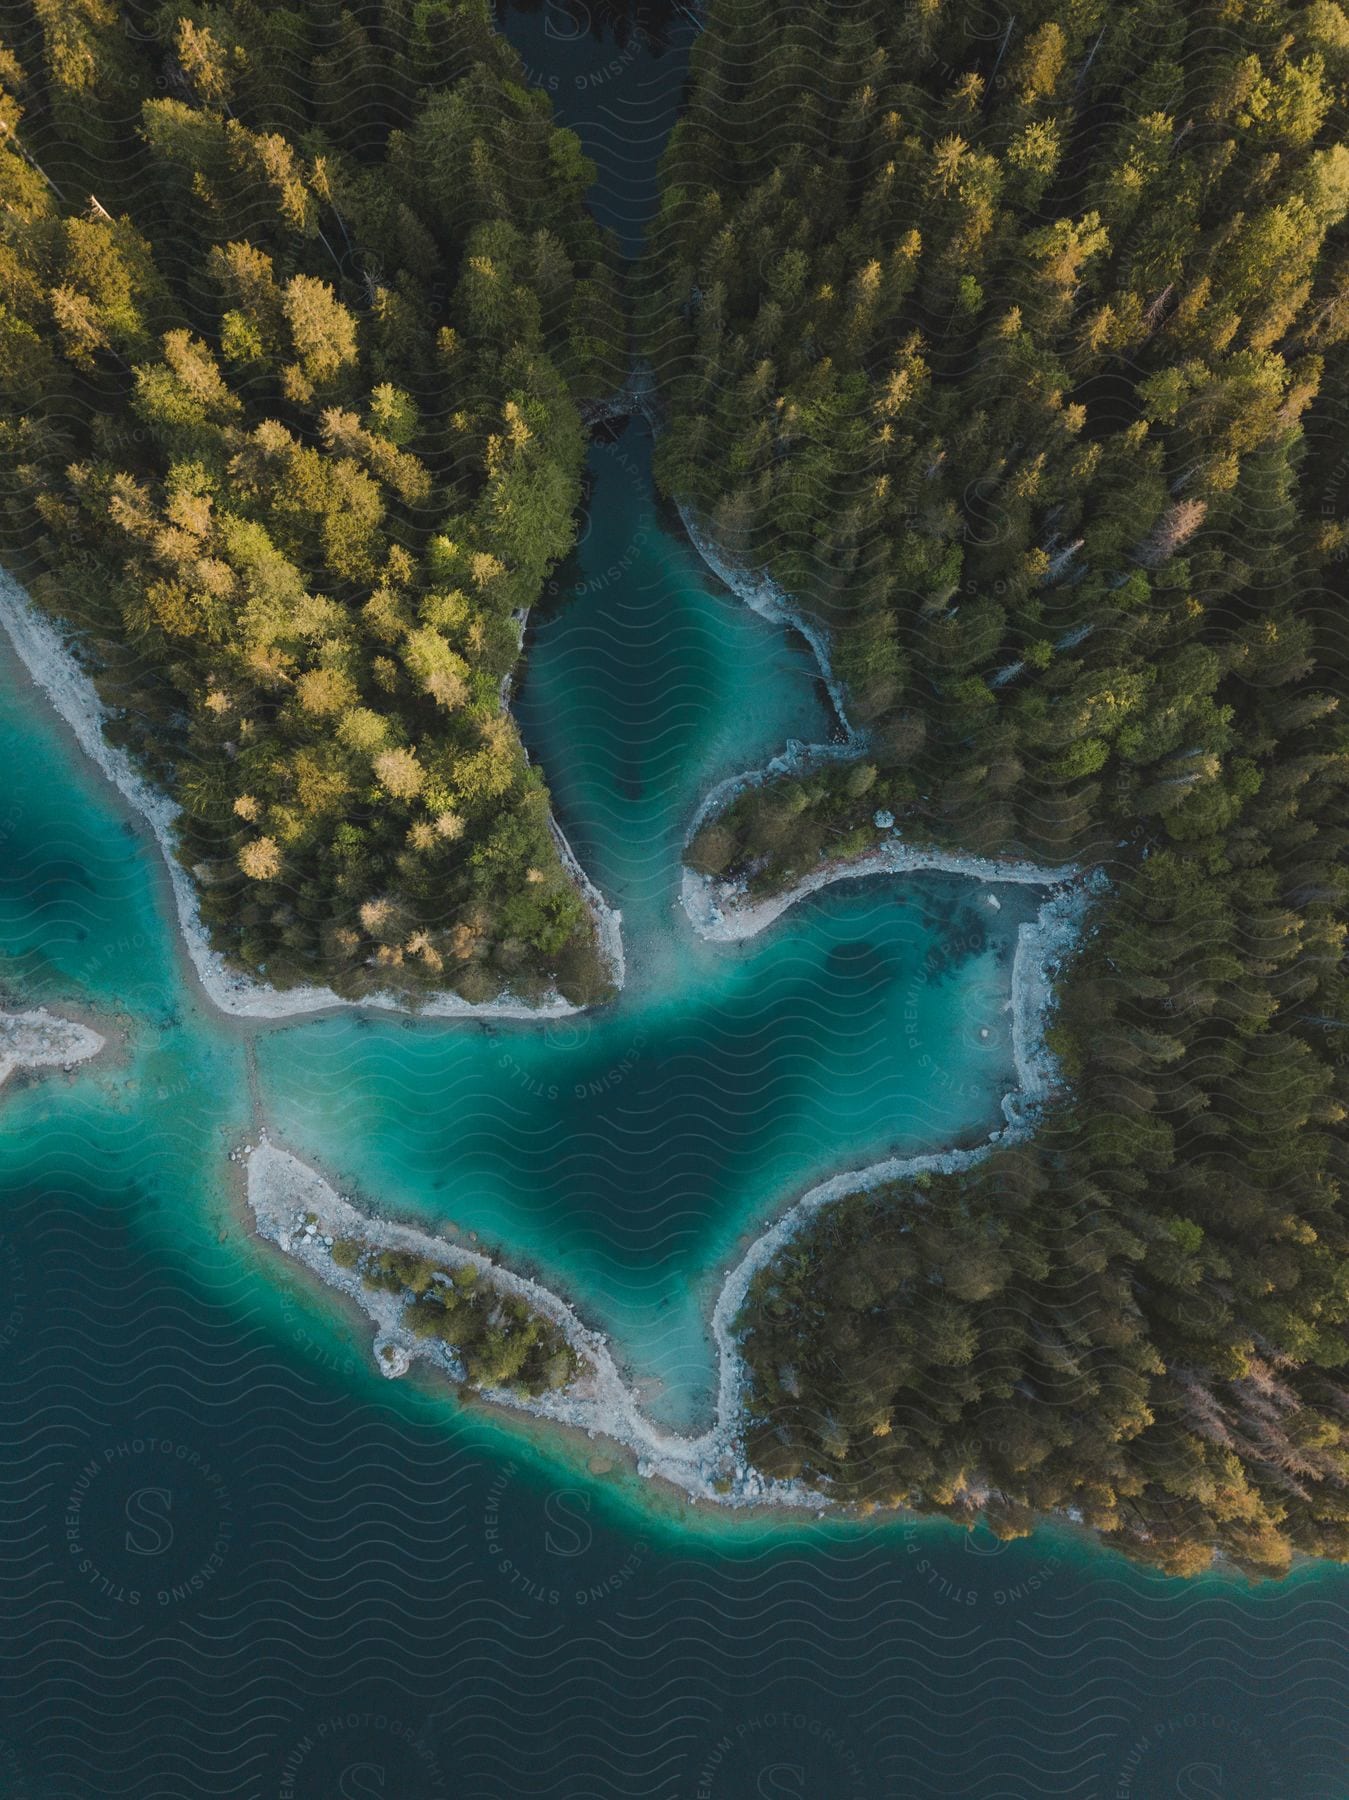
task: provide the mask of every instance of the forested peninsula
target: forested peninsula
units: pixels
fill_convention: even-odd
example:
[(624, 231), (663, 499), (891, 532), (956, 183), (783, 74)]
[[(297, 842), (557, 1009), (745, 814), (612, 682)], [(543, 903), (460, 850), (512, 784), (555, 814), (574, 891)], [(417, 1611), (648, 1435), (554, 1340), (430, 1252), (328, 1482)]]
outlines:
[[(1048, 1035), (1067, 1085), (1035, 1133), (950, 1174), (934, 1172), (823, 1208), (754, 1276), (741, 1317), (752, 1463), (846, 1503), (915, 1506), (1016, 1536), (1044, 1511), (1069, 1512), (1125, 1551), (1182, 1574), (1223, 1556), (1277, 1574), (1299, 1553), (1349, 1558), (1349, 1234), (1345, 1198), (1349, 742), (1339, 702), (1349, 664), (1342, 612), (1349, 541), (1349, 16), (1337, 2), (1105, 0), (710, 0), (636, 293), (636, 338), (652, 369), (658, 480), (733, 561), (768, 576), (826, 631), (864, 748), (744, 790), (688, 846), (693, 869), (758, 897), (874, 846), (888, 816), (910, 844), (1103, 871), (1105, 882)], [(70, 634), (126, 745), (181, 808), (178, 848), (219, 949), (277, 987), (320, 978), (346, 998), (446, 989), (467, 1001), (601, 998), (607, 970), (503, 699), (527, 611), (574, 536), (588, 409), (614, 393), (629, 359), (616, 253), (583, 206), (592, 168), (492, 27), (487, 0), (203, 5), (17, 0), (0, 55), (0, 555)], [(566, 1373), (540, 1337), (533, 1386)]]
[(694, 868), (761, 893), (874, 842), (882, 808), (907, 840), (1102, 866), (1110, 881), (1049, 1033), (1071, 1090), (1036, 1135), (957, 1175), (930, 1175), (826, 1209), (756, 1279), (740, 1322), (751, 1376), (749, 1450), (760, 1468), (850, 1502), (911, 1505), (1021, 1535), (1037, 1512), (1069, 1511), (1122, 1549), (1179, 1573), (1203, 1568), (1215, 1549), (1252, 1571), (1281, 1572), (1296, 1553), (1349, 1557), (1349, 1237), (1345, 1203), (1346, 845), (1343, 589), (1349, 311), (1349, 16), (1332, 0), (1002, 2), (711, 0), (684, 118), (672, 136), (641, 302), (641, 333), (666, 421), (657, 473), (731, 555), (769, 574), (828, 629), (868, 745), (863, 757), (751, 788), (701, 830), (688, 853)]
[(528, 608), (573, 537), (586, 437), (580, 409), (621, 381), (627, 355), (614, 252), (581, 203), (594, 170), (493, 29), (485, 0), (343, 8), (336, 4), (113, 5), (109, 0), (31, 0), (7, 10), (0, 66), (0, 551), (39, 603), (69, 627), (124, 743), (181, 806), (178, 852), (198, 883), (202, 918), (227, 956), (279, 986), (318, 976), (343, 995), (445, 989), (473, 1002), (557, 992), (583, 1003), (607, 991), (592, 920), (553, 843), (543, 779), (528, 765), (502, 697)]

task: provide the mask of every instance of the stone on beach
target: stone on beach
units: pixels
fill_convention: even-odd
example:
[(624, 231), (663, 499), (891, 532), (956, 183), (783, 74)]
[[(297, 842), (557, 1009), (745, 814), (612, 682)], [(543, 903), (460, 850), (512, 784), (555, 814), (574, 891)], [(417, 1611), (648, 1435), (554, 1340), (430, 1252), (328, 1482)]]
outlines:
[(87, 1026), (53, 1015), (43, 1007), (19, 1013), (0, 1013), (0, 1086), (16, 1069), (51, 1067), (70, 1073), (75, 1065), (96, 1056), (105, 1046), (105, 1038)]

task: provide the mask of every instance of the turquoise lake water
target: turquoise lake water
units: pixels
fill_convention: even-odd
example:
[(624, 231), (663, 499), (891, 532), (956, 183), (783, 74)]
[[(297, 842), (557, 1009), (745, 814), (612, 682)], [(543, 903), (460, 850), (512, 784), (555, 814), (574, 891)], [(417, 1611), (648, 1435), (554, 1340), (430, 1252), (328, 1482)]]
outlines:
[[(585, 1019), (497, 1030), (347, 1015), (255, 1030), (221, 1022), (183, 976), (156, 853), (6, 659), (0, 722), (0, 980), (8, 1004), (82, 1002), (125, 1032), (125, 1045), (89, 1068), (4, 1090), (0, 1122), (0, 1800), (434, 1800), (757, 1800), (760, 1795), (832, 1800), (1344, 1800), (1349, 1794), (1349, 1577), (1317, 1566), (1261, 1588), (1221, 1575), (1183, 1584), (1135, 1569), (1064, 1528), (1012, 1545), (922, 1522), (759, 1521), (681, 1507), (603, 1460), (603, 1444), (553, 1439), (463, 1404), (429, 1376), (385, 1383), (369, 1358), (369, 1331), (250, 1239), (224, 1184), (224, 1153), (250, 1123), (246, 1046), (256, 1044), (259, 1093), (274, 1134), (353, 1181), (373, 1204), (477, 1233), (573, 1292), (671, 1417), (695, 1414), (709, 1373), (701, 1331), (707, 1289), (752, 1223), (823, 1173), (988, 1130), (1009, 1071), (1003, 1007), (1011, 929), (1034, 897), (932, 878), (836, 887), (747, 947), (700, 945), (675, 909), (676, 850), (696, 798), (711, 781), (831, 727), (807, 654), (708, 584), (685, 546), (662, 530), (646, 479), (647, 442), (636, 427), (592, 451), (592, 504), (579, 549), (535, 623), (516, 714), (580, 856), (623, 913), (633, 979), (621, 1003)], [(620, 50), (575, 8), (503, 18), (524, 49), (568, 44), (556, 100), (599, 154), (605, 118), (626, 120), (642, 157), (602, 154), (598, 205), (633, 236), (682, 76), (682, 14), (669, 51)]]
[(845, 1166), (987, 1133), (1013, 1080), (1006, 1012), (1015, 925), (1034, 911), (1034, 893), (1004, 888), (998, 913), (977, 884), (943, 878), (845, 884), (796, 908), (772, 931), (749, 945), (708, 945), (693, 935), (678, 899), (681, 844), (698, 799), (715, 778), (756, 766), (791, 738), (825, 738), (833, 725), (809, 651), (710, 586), (688, 547), (660, 528), (650, 498), (647, 427), (636, 424), (592, 452), (593, 491), (584, 536), (532, 638), (517, 712), (532, 752), (550, 774), (560, 818), (583, 862), (621, 911), (630, 978), (621, 1000), (593, 1015), (546, 1025), (467, 1030), (347, 1015), (259, 1035), (259, 1079), (272, 1134), (393, 1211), (453, 1225), (560, 1282), (615, 1339), (616, 1348), (671, 1423), (695, 1423), (715, 1381), (705, 1329), (710, 1293), (741, 1235), (799, 1190)]

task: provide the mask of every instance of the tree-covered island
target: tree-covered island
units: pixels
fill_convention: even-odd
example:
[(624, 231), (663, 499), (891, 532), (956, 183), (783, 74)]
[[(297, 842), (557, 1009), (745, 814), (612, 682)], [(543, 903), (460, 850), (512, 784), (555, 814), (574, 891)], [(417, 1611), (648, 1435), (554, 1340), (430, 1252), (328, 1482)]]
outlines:
[(223, 950), (274, 984), (317, 976), (345, 993), (439, 988), (473, 1001), (556, 988), (582, 1002), (606, 989), (591, 920), (550, 836), (547, 794), (501, 701), (527, 610), (572, 540), (585, 442), (579, 407), (620, 381), (626, 345), (612, 252), (581, 202), (593, 170), (492, 27), (486, 0), (368, 6), (112, 4), (110, 0), (33, 0), (7, 11), (0, 72), (0, 548), (40, 603), (69, 625), (126, 742), (181, 805), (179, 853), (197, 879), (203, 916)]
[(462, 1367), (464, 1383), (471, 1388), (504, 1389), (529, 1397), (566, 1386), (575, 1376), (581, 1364), (558, 1328), (514, 1294), (500, 1292), (468, 1262), (444, 1269), (417, 1252), (377, 1247), (354, 1236), (335, 1239), (330, 1254), (336, 1267), (357, 1273), (364, 1288), (397, 1296), (402, 1302), (401, 1323), (419, 1340), (433, 1339), (444, 1345)]
[(1034, 1138), (961, 1175), (933, 1176), (824, 1210), (756, 1281), (743, 1316), (757, 1462), (845, 1500), (914, 1505), (1022, 1533), (1035, 1512), (1069, 1509), (1117, 1545), (1178, 1572), (1203, 1567), (1215, 1547), (1248, 1568), (1281, 1571), (1294, 1553), (1349, 1557), (1349, 1223), (1346, 1219), (1346, 740), (1341, 602), (1349, 317), (1349, 16), (1334, 0), (1001, 4), (714, 0), (695, 54), (690, 106), (668, 149), (641, 324), (667, 416), (658, 473), (734, 557), (766, 571), (829, 629), (868, 747), (864, 759), (754, 788), (703, 829), (689, 850), (694, 868), (763, 892), (876, 837), (873, 814), (892, 812), (902, 835), (980, 852), (1103, 865), (1111, 881), (1050, 1033), (1072, 1091)]

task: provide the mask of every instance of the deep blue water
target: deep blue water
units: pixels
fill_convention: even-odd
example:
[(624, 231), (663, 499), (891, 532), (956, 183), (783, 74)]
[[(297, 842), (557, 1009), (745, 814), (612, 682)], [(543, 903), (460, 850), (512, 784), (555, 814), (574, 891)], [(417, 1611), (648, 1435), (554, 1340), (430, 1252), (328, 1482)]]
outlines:
[[(250, 1239), (223, 1183), (224, 1153), (248, 1121), (244, 1033), (211, 1015), (182, 976), (152, 849), (6, 663), (0, 747), (0, 984), (27, 1003), (77, 998), (126, 1030), (125, 1048), (85, 1070), (4, 1091), (0, 1111), (0, 1800), (433, 1800), (748, 1800), (776, 1796), (831, 1800), (1345, 1800), (1349, 1590), (1343, 1571), (1315, 1566), (1261, 1588), (1221, 1575), (1183, 1584), (1135, 1569), (1065, 1529), (1011, 1545), (917, 1521), (790, 1523), (705, 1516), (644, 1489), (596, 1444), (539, 1439), (461, 1403), (429, 1377), (385, 1383), (369, 1359), (369, 1332)], [(1002, 1070), (976, 1029), (999, 1005), (999, 937), (973, 883), (837, 890), (745, 952), (696, 945), (672, 911), (673, 844), (706, 781), (829, 723), (801, 652), (707, 589), (678, 542), (660, 534), (633, 438), (595, 450), (596, 506), (583, 546), (535, 631), (518, 713), (582, 856), (625, 910), (635, 983), (622, 1007), (568, 1026), (496, 1033), (346, 1017), (257, 1033), (259, 1088), (280, 1136), (331, 1158), (383, 1203), (480, 1230), (554, 1274), (610, 1320), (637, 1368), (694, 1385), (698, 1280), (760, 1211), (821, 1172), (901, 1141), (985, 1127)], [(584, 33), (558, 48), (575, 11), (504, 17), (532, 65), (552, 54), (558, 104), (602, 163), (596, 205), (635, 240), (682, 75), (685, 23), (664, 55)], [(602, 136), (606, 119), (625, 120), (641, 156)], [(615, 533), (637, 550), (611, 582)]]

